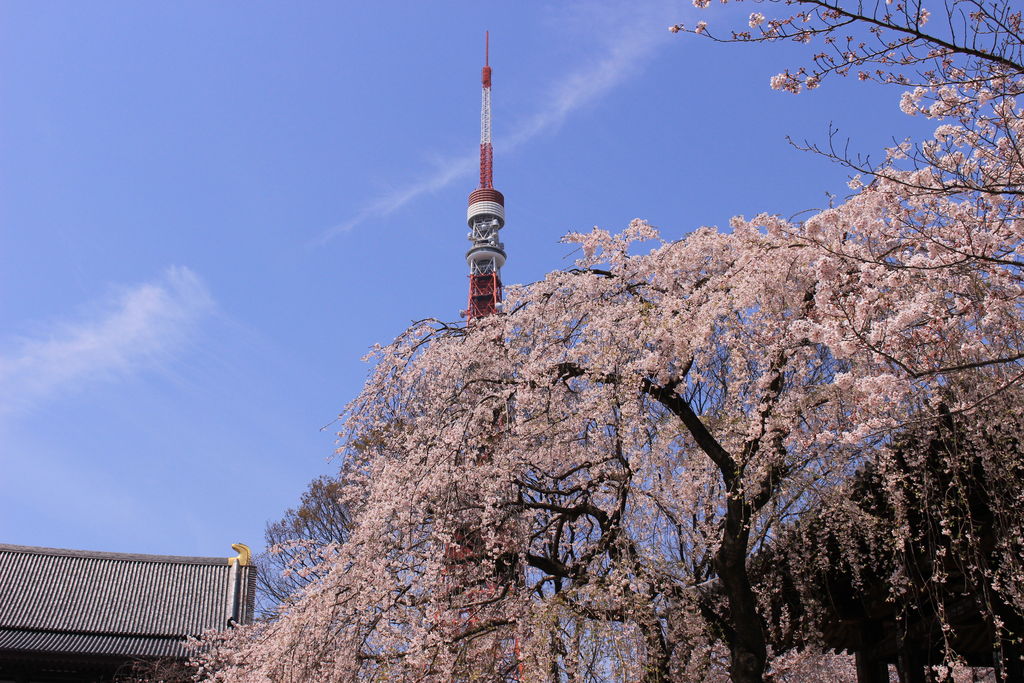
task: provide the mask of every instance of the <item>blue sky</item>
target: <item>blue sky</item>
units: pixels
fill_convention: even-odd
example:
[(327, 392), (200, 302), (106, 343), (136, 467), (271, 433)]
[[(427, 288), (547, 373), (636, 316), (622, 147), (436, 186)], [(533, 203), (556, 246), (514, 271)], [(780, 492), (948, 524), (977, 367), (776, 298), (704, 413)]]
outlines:
[[(642, 216), (676, 239), (699, 225), (726, 225), (730, 216), (768, 211), (790, 216), (845, 193), (846, 170), (788, 146), (785, 135), (824, 142), (830, 121), (866, 153), (913, 132), (915, 122), (898, 112), (898, 91), (840, 81), (799, 97), (769, 90), (769, 76), (799, 63), (800, 46), (724, 47), (665, 30), (672, 22), (694, 22), (700, 13), (686, 2), (184, 2), (167, 3), (0, 0), (0, 514), (0, 542), (115, 551), (225, 556), (238, 540), (261, 549), (263, 526), (294, 503), (310, 478), (333, 470), (334, 417), (358, 391), (369, 369), (360, 359), (374, 342), (386, 342), (415, 318), (456, 319), (466, 302), (465, 197), (475, 186), (483, 31), (491, 30), (496, 185), (507, 197), (505, 282), (529, 282), (572, 262), (561, 235), (596, 225), (615, 230)], [(729, 5), (701, 15), (713, 23), (751, 9)]]

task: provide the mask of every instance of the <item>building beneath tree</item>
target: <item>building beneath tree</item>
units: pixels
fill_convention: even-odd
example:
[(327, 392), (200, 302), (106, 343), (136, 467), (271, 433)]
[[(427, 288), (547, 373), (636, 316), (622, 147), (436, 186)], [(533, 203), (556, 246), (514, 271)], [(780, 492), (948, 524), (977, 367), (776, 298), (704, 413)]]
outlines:
[(212, 629), (219, 630), (251, 620), (254, 607), (256, 568), (251, 564), (249, 548), (240, 544), (231, 546), (239, 555), (232, 557), (191, 557), (97, 552), (0, 544), (0, 683), (100, 683), (114, 680), (138, 668), (162, 662), (172, 664), (186, 660), (190, 652), (183, 641)]

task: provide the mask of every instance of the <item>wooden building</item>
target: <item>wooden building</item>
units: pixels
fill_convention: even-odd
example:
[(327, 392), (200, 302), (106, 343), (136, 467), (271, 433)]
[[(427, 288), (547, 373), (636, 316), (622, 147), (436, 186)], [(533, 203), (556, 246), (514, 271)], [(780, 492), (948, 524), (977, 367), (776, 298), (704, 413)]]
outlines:
[(83, 551), (0, 544), (0, 683), (101, 683), (113, 680), (143, 662), (184, 660), (189, 653), (183, 641), (188, 637), (252, 620), (256, 575), (247, 546), (235, 544), (236, 557), (187, 557)]

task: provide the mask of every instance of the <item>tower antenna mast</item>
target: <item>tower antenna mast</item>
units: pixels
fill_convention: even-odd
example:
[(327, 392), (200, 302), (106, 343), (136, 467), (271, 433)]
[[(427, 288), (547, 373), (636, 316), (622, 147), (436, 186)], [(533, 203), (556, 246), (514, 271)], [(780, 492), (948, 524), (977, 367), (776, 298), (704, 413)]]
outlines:
[(468, 322), (498, 312), (502, 298), (502, 287), (500, 271), (506, 260), (504, 246), (499, 239), (498, 232), (504, 225), (504, 195), (493, 187), (493, 151), (491, 139), (491, 68), (489, 64), (489, 32), (485, 32), (485, 63), (482, 70), (481, 132), (480, 143), (480, 186), (469, 195), (467, 217), (470, 230), (468, 237), (472, 244), (465, 257), (470, 270), (469, 300), (466, 315)]
[(493, 188), (493, 152), (491, 140), (491, 109), (490, 105), (491, 71), (489, 64), (489, 30), (485, 35), (485, 64), (482, 71), (481, 139), (480, 144), (480, 188)]

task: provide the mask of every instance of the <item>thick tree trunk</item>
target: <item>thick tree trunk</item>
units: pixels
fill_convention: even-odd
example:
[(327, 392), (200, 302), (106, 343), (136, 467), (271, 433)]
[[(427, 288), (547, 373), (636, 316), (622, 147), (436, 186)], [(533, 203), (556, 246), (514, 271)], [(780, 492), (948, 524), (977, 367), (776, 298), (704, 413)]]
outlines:
[[(762, 483), (761, 490), (755, 497), (764, 499), (758, 503), (749, 502), (742, 492), (742, 472), (735, 459), (713, 436), (689, 404), (675, 391), (682, 379), (662, 387), (646, 381), (645, 390), (680, 418), (698, 445), (718, 467), (728, 491), (720, 546), (713, 560), (729, 607), (729, 625), (725, 630), (730, 648), (730, 678), (735, 683), (762, 683), (767, 661), (766, 639), (763, 624), (756, 608), (756, 601), (746, 567), (751, 518), (754, 509), (765, 504), (774, 490), (775, 477), (770, 477)], [(776, 374), (769, 388), (776, 396), (781, 389), (783, 374), (781, 369), (787, 358), (782, 354), (777, 363)], [(760, 446), (760, 438), (744, 446), (745, 458), (754, 457)], [(762, 419), (767, 419), (771, 409), (765, 408), (761, 414)], [(772, 438), (781, 442), (782, 434), (776, 432)], [(685, 377), (689, 363), (680, 376)]]
[(715, 565), (728, 603), (730, 628), (727, 630), (730, 650), (730, 677), (733, 683), (762, 683), (767, 662), (766, 640), (762, 621), (757, 611), (756, 601), (747, 572), (746, 564), (749, 536), (750, 513), (740, 496), (730, 493), (720, 547), (715, 557)]

